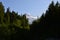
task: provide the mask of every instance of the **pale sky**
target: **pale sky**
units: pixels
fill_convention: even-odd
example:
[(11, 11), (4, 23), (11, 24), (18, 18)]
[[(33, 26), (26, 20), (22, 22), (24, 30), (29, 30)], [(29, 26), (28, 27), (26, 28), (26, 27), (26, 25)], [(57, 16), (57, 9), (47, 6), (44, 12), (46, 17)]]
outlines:
[[(18, 14), (22, 14), (20, 13), (24, 14), (25, 13), (29, 14), (33, 16), (41, 16), (43, 12), (44, 13), (48, 8), (48, 7), (52, 0), (0, 0), (0, 2), (2, 2), (5, 7), (5, 9), (9, 7), (10, 7), (11, 12), (13, 10), (16, 12), (18, 12)], [(57, 1), (60, 2), (60, 0), (53, 0), (56, 4)]]

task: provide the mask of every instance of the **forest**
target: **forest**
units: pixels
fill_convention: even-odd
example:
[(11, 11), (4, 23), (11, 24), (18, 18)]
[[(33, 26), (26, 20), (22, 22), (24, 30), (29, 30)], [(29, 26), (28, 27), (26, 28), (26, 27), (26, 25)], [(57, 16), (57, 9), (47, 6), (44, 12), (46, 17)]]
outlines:
[(18, 15), (18, 13), (14, 11), (10, 11), (10, 8), (8, 7), (5, 13), (5, 9), (4, 6), (2, 2), (0, 2), (0, 40), (53, 40), (51, 39), (58, 40), (59, 39), (60, 40), (60, 3), (58, 2), (56, 2), (56, 5), (53, 1), (49, 4), (48, 8), (45, 13), (42, 14), (41, 17), (36, 20), (33, 21), (32, 24), (29, 24), (28, 19), (27, 19), (25, 14), (23, 15)]

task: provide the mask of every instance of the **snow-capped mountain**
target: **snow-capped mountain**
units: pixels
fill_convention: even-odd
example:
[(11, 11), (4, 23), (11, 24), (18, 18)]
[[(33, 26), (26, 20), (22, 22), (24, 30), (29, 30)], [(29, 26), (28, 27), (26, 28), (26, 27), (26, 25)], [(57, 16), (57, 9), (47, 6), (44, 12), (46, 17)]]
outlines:
[(33, 21), (37, 19), (37, 16), (33, 16), (29, 14), (26, 14), (27, 19), (28, 17), (29, 23), (30, 24), (32, 24)]

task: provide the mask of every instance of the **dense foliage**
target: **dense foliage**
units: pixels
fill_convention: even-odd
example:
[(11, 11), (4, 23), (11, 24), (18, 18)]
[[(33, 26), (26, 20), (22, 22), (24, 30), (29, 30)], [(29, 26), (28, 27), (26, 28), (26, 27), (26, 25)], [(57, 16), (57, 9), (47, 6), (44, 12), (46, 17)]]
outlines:
[[(32, 38), (34, 40), (36, 39), (36, 40), (45, 40), (45, 39), (48, 40), (49, 38), (54, 38), (49, 40), (54, 40), (54, 39), (57, 40), (58, 38), (60, 38), (60, 4), (57, 2), (55, 5), (54, 2), (52, 1), (52, 3), (49, 5), (48, 9), (46, 10), (46, 13), (43, 13), (40, 19), (37, 19), (37, 20), (33, 21), (33, 24), (31, 25)], [(60, 39), (59, 40), (60, 40)]]
[(3, 5), (1, 1), (0, 4), (0, 40), (11, 40), (12, 37), (14, 39), (17, 38), (17, 40), (19, 36), (22, 40), (22, 35), (23, 37), (25, 33), (26, 36), (25, 32), (29, 31), (30, 28), (29, 27), (28, 19), (27, 19), (25, 14), (23, 15), (17, 15), (19, 14), (13, 11), (11, 12), (9, 8), (8, 7), (6, 13)]
[(27, 19), (25, 14), (23, 15), (17, 15), (19, 14), (13, 11), (11, 12), (9, 8), (8, 7), (6, 13), (3, 5), (1, 1), (0, 4), (0, 40), (48, 40), (50, 38), (56, 38), (56, 39), (60, 37), (60, 4), (57, 2), (55, 5), (53, 1), (52, 2), (52, 3), (51, 3), (46, 11), (46, 13), (43, 13), (41, 17), (36, 20), (33, 21), (32, 24), (30, 24), (28, 23), (28, 19)]

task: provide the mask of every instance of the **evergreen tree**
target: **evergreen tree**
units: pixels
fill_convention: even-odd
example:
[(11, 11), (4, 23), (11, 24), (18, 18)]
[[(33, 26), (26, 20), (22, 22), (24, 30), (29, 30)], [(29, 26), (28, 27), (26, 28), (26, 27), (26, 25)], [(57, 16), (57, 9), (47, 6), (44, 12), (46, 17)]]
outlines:
[(10, 22), (10, 13), (11, 13), (9, 8), (7, 8), (6, 15), (7, 20), (6, 21), (9, 25)]
[(4, 17), (4, 7), (1, 1), (0, 4), (0, 23), (3, 23)]
[(25, 13), (22, 17), (22, 23), (23, 29), (28, 28), (29, 30), (28, 18), (27, 20)]

